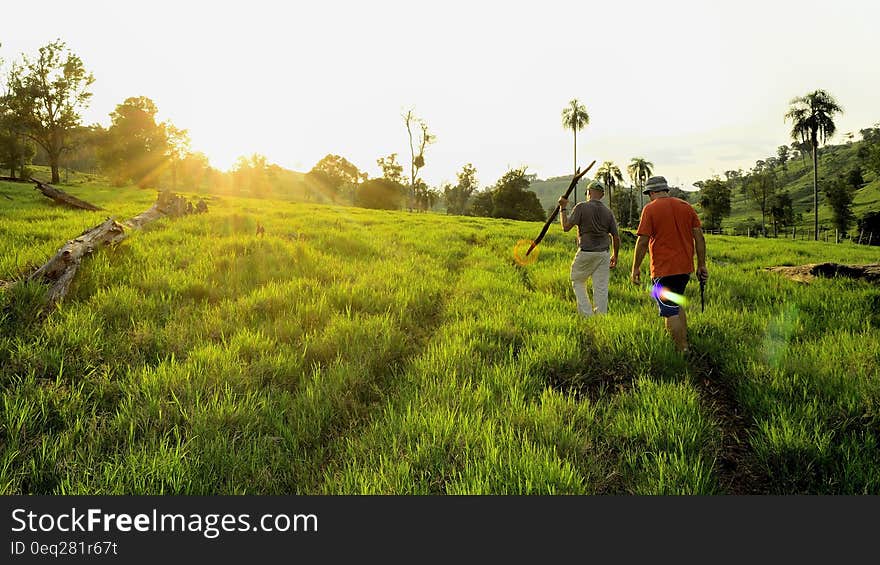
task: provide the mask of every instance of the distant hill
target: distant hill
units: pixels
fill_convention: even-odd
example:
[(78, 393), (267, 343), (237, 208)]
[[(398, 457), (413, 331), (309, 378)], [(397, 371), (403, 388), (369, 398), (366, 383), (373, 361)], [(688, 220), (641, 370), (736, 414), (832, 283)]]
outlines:
[[(571, 181), (571, 175), (566, 176), (552, 177), (545, 180), (536, 180), (531, 182), (529, 189), (535, 192), (544, 209), (547, 210), (556, 206), (559, 197), (563, 195), (567, 189)], [(578, 200), (584, 200), (584, 191), (591, 181), (592, 177), (585, 176), (579, 181), (577, 186)]]
[[(802, 213), (802, 219), (797, 227), (812, 228), (813, 222), (812, 208), (813, 196), (812, 173), (812, 160), (808, 154), (787, 162), (786, 167), (777, 164), (773, 167), (779, 180), (778, 192), (788, 192), (793, 201), (795, 214)], [(819, 217), (820, 225), (831, 226), (831, 208), (827, 204), (822, 189), (823, 183), (847, 173), (859, 165), (857, 153), (863, 141), (844, 144), (827, 146), (819, 149)], [(863, 168), (862, 173), (867, 184), (856, 190), (853, 206), (855, 217), (860, 218), (870, 211), (880, 210), (880, 178)], [(761, 215), (760, 208), (741, 192), (740, 188), (735, 188), (732, 194), (731, 215), (723, 220), (722, 227), (739, 227), (751, 223), (749, 217), (760, 222)], [(698, 192), (691, 201), (699, 202)]]
[[(545, 180), (537, 180), (531, 182), (529, 189), (535, 192), (545, 210), (555, 207), (560, 196), (564, 194), (570, 184), (571, 176), (569, 175), (549, 178)], [(578, 202), (586, 199), (585, 191), (587, 187), (593, 179), (591, 177), (585, 176), (578, 182), (577, 189)], [(695, 202), (697, 193), (692, 193), (692, 196), (688, 195), (686, 199), (690, 202)], [(607, 197), (604, 201), (607, 205), (609, 200)], [(628, 185), (624, 190), (629, 190)]]
[[(787, 162), (785, 167), (778, 165), (774, 166), (779, 182), (779, 191), (789, 193), (793, 201), (795, 214), (803, 214), (798, 228), (811, 228), (813, 220), (812, 213), (812, 161), (808, 154), (802, 158), (798, 157)], [(825, 201), (821, 183), (847, 173), (860, 164), (857, 153), (863, 141), (820, 147), (819, 162), (819, 215), (820, 225), (831, 226), (831, 210)], [(760, 210), (737, 186), (732, 193), (731, 213), (722, 223), (723, 228), (738, 227), (744, 229), (747, 224), (760, 222), (761, 214)], [(880, 178), (863, 167), (862, 171), (866, 184), (856, 191), (853, 206), (855, 216), (861, 219), (867, 212), (880, 210)], [(529, 189), (535, 192), (545, 210), (555, 206), (558, 199), (568, 187), (571, 175), (532, 181)], [(578, 198), (583, 201), (585, 188), (592, 179), (585, 176), (578, 184)], [(689, 199), (699, 210), (699, 192), (695, 192)]]

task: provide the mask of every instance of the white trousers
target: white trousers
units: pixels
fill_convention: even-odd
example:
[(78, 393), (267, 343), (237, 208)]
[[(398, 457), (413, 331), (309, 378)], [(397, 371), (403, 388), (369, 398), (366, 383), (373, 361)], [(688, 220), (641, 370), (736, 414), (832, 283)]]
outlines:
[(607, 314), (608, 302), (608, 292), (610, 255), (608, 251), (590, 252), (579, 250), (575, 256), (571, 266), (571, 282), (576, 297), (578, 311), (585, 317), (593, 316), (594, 310), (586, 289), (586, 280), (592, 277), (593, 297), (596, 305), (595, 313)]

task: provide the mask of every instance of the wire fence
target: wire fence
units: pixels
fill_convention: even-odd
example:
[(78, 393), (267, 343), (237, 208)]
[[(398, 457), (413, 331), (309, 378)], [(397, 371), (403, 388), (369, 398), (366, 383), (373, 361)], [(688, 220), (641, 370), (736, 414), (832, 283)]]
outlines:
[[(771, 230), (761, 230), (757, 229), (729, 227), (718, 229), (704, 229), (704, 234), (755, 237), (811, 241), (815, 240), (815, 229), (798, 228)], [(819, 228), (818, 241), (837, 243), (849, 242), (861, 245), (880, 245), (880, 233), (874, 233), (870, 231), (855, 232), (843, 235), (837, 229), (825, 228)]]

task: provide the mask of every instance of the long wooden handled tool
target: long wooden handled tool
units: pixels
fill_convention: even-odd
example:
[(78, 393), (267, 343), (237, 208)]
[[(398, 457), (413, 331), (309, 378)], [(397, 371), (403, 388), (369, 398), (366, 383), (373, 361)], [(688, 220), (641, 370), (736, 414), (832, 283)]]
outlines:
[[(528, 256), (532, 251), (541, 241), (547, 232), (551, 224), (555, 221), (560, 209), (558, 203), (554, 210), (548, 218), (537, 238), (532, 243), (525, 255)], [(580, 178), (584, 176), (592, 167), (597, 161), (593, 160), (588, 167), (581, 172), (576, 172), (569, 186), (564, 195), (564, 198), (568, 198), (570, 194), (577, 184)]]

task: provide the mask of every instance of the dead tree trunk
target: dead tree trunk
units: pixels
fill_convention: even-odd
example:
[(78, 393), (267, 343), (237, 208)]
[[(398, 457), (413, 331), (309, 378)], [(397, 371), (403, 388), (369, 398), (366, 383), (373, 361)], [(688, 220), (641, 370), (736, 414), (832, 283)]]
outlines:
[(60, 203), (70, 207), (92, 211), (99, 211), (104, 209), (79, 199), (68, 194), (55, 187), (40, 181), (31, 177), (30, 180), (36, 184), (36, 188), (46, 196)]
[[(168, 192), (163, 192), (158, 195), (157, 201), (151, 208), (123, 223), (117, 222), (112, 218), (84, 232), (76, 238), (67, 242), (50, 260), (27, 279), (31, 281), (39, 281), (51, 285), (47, 295), (48, 302), (52, 304), (62, 300), (69, 290), (70, 285), (83, 258), (101, 246), (117, 244), (127, 237), (126, 229), (139, 229), (157, 219), (168, 216), (175, 217), (190, 213), (194, 213), (196, 209), (182, 197)], [(198, 208), (201, 212), (208, 210), (201, 200)]]
[(50, 286), (47, 296), (49, 303), (53, 303), (61, 299), (65, 296), (83, 258), (102, 245), (118, 243), (125, 237), (124, 227), (111, 218), (104, 222), (83, 232), (80, 236), (69, 241), (45, 264), (30, 276), (28, 280), (47, 282)]
[(838, 277), (844, 277), (861, 280), (880, 285), (880, 264), (847, 265), (828, 262), (829, 263), (810, 264), (799, 266), (780, 266), (767, 268), (768, 271), (779, 273), (793, 280), (800, 282), (810, 282), (817, 277), (831, 278)]

